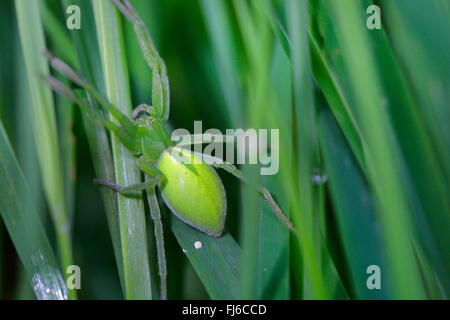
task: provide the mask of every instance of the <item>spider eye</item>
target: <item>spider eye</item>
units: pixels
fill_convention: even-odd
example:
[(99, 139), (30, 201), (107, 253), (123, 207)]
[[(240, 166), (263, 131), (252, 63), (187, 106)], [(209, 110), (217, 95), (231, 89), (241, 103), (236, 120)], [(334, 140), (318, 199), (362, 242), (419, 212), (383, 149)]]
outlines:
[(134, 110), (132, 115), (135, 120), (139, 120), (143, 118), (143, 117), (147, 117), (150, 116), (150, 113), (145, 110)]
[(134, 120), (139, 120), (144, 117), (151, 117), (155, 116), (155, 111), (153, 107), (145, 104), (141, 104), (133, 110), (132, 117), (133, 115)]

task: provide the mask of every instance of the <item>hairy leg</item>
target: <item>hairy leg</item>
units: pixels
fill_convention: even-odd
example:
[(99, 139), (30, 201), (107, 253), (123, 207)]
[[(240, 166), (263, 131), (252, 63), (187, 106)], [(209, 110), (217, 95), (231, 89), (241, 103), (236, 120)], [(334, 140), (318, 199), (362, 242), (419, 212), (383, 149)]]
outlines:
[(79, 105), (83, 112), (85, 112), (99, 121), (108, 129), (118, 136), (122, 143), (134, 154), (140, 154), (140, 148), (135, 138), (131, 137), (125, 130), (123, 127), (120, 127), (104, 116), (102, 112), (91, 106), (86, 100), (86, 96), (84, 91), (75, 93), (69, 88), (60, 81), (51, 75), (46, 77), (45, 76), (45, 80), (50, 86), (54, 91), (64, 96), (70, 101)]
[(150, 209), (151, 217), (154, 224), (154, 228), (156, 241), (159, 273), (161, 281), (160, 282), (160, 300), (167, 300), (167, 272), (165, 252), (164, 245), (163, 228), (160, 210), (156, 195), (156, 186), (162, 181), (164, 177), (152, 163), (144, 157), (140, 157), (138, 160), (138, 166), (145, 175), (145, 179), (143, 183), (127, 186), (120, 186), (112, 182), (103, 180), (94, 180), (95, 184), (103, 185), (123, 194), (133, 194), (140, 191), (145, 190), (147, 191), (147, 197)]
[[(150, 209), (151, 215), (154, 225), (154, 230), (156, 242), (157, 252), (158, 266), (160, 278), (160, 300), (167, 300), (167, 272), (165, 252), (164, 243), (163, 228), (160, 210), (156, 194), (156, 190), (155, 187), (150, 187), (152, 188), (147, 189), (147, 196)], [(146, 179), (148, 178), (148, 175), (145, 175)]]
[(45, 51), (43, 54), (45, 58), (49, 61), (50, 66), (65, 76), (70, 80), (87, 91), (99, 104), (109, 112), (117, 119), (124, 129), (124, 131), (134, 139), (137, 137), (137, 130), (134, 123), (129, 119), (118, 109), (109, 103), (109, 101), (103, 95), (99, 93), (97, 89), (63, 61), (55, 56), (49, 51)]
[(136, 12), (131, 4), (128, 0), (112, 0), (128, 21), (133, 24), (137, 39), (139, 43), (143, 57), (151, 69), (152, 71), (152, 104), (156, 111), (157, 117), (158, 119), (167, 120), (169, 116), (170, 101), (169, 84), (166, 67), (164, 62), (160, 56), (153, 42), (149, 32), (143, 21)]
[[(261, 185), (257, 186), (257, 191), (262, 194), (264, 198), (281, 221), (287, 229), (294, 233), (298, 238), (299, 236), (297, 231), (294, 227), (292, 222), (288, 219), (274, 200), (268, 189), (264, 186)], [(247, 182), (241, 171), (236, 168), (237, 167), (220, 159), (209, 155), (202, 154), (203, 159), (215, 167), (222, 169), (230, 173), (242, 181)]]
[(231, 135), (213, 134), (209, 134), (205, 133), (207, 134), (203, 134), (181, 135), (176, 137), (179, 139), (179, 142), (175, 145), (179, 147), (197, 144), (214, 143), (234, 143), (235, 141), (235, 137), (237, 136)]
[(146, 181), (142, 183), (131, 185), (125, 186), (121, 186), (113, 182), (105, 180), (94, 179), (94, 184), (105, 186), (118, 192), (125, 195), (132, 195), (138, 192), (157, 186), (162, 180), (162, 176), (156, 176), (158, 177), (153, 177)]

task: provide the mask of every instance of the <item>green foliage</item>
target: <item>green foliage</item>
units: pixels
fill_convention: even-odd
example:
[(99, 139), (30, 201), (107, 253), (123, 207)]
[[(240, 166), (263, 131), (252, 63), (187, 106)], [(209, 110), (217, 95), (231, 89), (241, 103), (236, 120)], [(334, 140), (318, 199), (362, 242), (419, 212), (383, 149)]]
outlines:
[(0, 189), (0, 211), (2, 219), (27, 273), (27, 279), (38, 299), (67, 299), (68, 291), (65, 283), (56, 261), (54, 254), (46, 235), (27, 185), (1, 121), (0, 122), (0, 173), (1, 178)]

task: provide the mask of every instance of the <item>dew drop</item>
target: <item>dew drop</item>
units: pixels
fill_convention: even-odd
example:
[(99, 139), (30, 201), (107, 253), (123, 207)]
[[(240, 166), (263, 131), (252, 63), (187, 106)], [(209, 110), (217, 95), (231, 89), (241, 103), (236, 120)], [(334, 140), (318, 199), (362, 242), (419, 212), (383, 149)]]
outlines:
[(328, 178), (328, 176), (323, 172), (321, 168), (314, 168), (313, 171), (312, 178), (311, 176), (312, 184), (315, 185), (321, 185), (327, 182)]
[(194, 244), (194, 248), (197, 249), (197, 250), (202, 248), (202, 242), (198, 241), (197, 240)]

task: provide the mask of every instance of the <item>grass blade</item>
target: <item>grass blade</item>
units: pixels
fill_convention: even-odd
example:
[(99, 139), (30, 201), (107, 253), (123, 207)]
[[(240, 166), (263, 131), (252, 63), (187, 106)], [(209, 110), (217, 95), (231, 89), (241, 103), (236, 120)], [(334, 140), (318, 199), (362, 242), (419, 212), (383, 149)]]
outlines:
[[(359, 88), (354, 94), (359, 107), (358, 114), (361, 120), (363, 136), (367, 142), (366, 161), (369, 172), (369, 179), (376, 192), (379, 212), (382, 219), (385, 243), (389, 245), (389, 264), (396, 282), (396, 297), (424, 298), (422, 283), (415, 280), (420, 279), (419, 272), (412, 249), (410, 241), (412, 223), (400, 175), (401, 167), (398, 157), (399, 151), (397, 143), (391, 138), (393, 134), (391, 124), (385, 112), (377, 104), (383, 95), (383, 91), (374, 61), (374, 56), (370, 49), (367, 33), (368, 30), (354, 27), (364, 22), (360, 13), (363, 9), (362, 3), (351, 1), (337, 5), (333, 2), (333, 16), (338, 27), (337, 37), (340, 42), (344, 60), (353, 86)], [(362, 54), (366, 59), (358, 59)]]
[[(290, 255), (289, 244), (289, 232), (274, 213), (272, 209), (263, 198), (259, 200), (259, 210), (257, 240), (257, 265), (254, 271), (256, 274), (256, 297), (259, 299), (285, 299), (289, 298), (290, 286), (289, 259)], [(282, 190), (281, 177), (275, 176), (264, 179), (265, 185), (269, 190)], [(276, 202), (284, 212), (288, 212), (287, 207), (289, 203), (283, 193), (271, 192)]]
[(320, 275), (321, 271), (321, 248), (320, 227), (315, 216), (311, 178), (316, 161), (315, 157), (316, 153), (315, 128), (313, 92), (313, 86), (311, 78), (311, 65), (307, 29), (308, 31), (308, 9), (307, 2), (303, 0), (299, 1), (292, 0), (286, 6), (288, 17), (289, 32), (292, 48), (293, 83), (295, 102), (296, 131), (297, 139), (296, 159), (298, 168), (297, 179), (299, 186), (299, 209), (292, 218), (302, 237), (301, 245), (304, 252), (304, 298), (321, 298), (326, 295), (325, 288)]
[[(261, 111), (267, 109), (268, 100), (270, 56), (270, 49), (269, 27), (265, 19), (261, 19), (261, 15), (254, 11), (254, 7), (250, 7), (245, 1), (233, 1), (233, 5), (244, 44), (245, 57), (248, 63), (248, 76), (246, 83), (248, 94), (245, 111), (245, 127), (256, 128), (263, 126), (262, 122), (264, 118)], [(241, 169), (248, 182), (242, 186), (242, 199), (246, 199), (241, 204), (241, 232), (243, 253), (242, 258), (242, 276), (241, 299), (258, 299), (258, 285), (263, 282), (261, 271), (265, 268), (261, 265), (262, 257), (259, 251), (264, 244), (260, 242), (261, 231), (266, 221), (266, 216), (260, 219), (261, 209), (259, 196), (255, 190), (260, 181), (258, 166), (245, 164)]]
[(312, 61), (312, 70), (315, 78), (318, 82), (319, 86), (345, 135), (360, 166), (365, 169), (364, 154), (358, 127), (356, 125), (353, 114), (350, 109), (348, 100), (344, 93), (332, 67), (325, 56), (321, 51), (314, 35), (309, 31)]
[[(319, 122), (320, 138), (332, 199), (336, 210), (336, 217), (350, 269), (352, 282), (352, 295), (359, 299), (382, 299), (393, 298), (392, 291), (392, 284), (387, 273), (386, 257), (384, 253), (383, 240), (381, 232), (381, 223), (376, 215), (375, 201), (363, 174), (357, 164), (354, 156), (349, 149), (340, 130), (337, 125), (336, 121), (330, 111), (325, 109), (321, 111)], [(371, 264), (377, 264), (383, 271), (383, 283), (382, 290), (368, 290), (366, 284), (367, 275), (365, 271)]]
[[(449, 96), (447, 88), (450, 84), (449, 72), (450, 66), (448, 55), (444, 53), (448, 51), (448, 43), (441, 40), (448, 37), (448, 10), (443, 9), (440, 1), (431, 1), (429, 5), (417, 2), (407, 10), (403, 10), (402, 2), (386, 4), (388, 27), (394, 50), (401, 59), (399, 65), (409, 86), (411, 97), (398, 112), (396, 117), (403, 148), (413, 186), (414, 193), (409, 198), (414, 199), (421, 205), (416, 205), (414, 210), (416, 225), (428, 259), (436, 271), (448, 297), (450, 294), (450, 277), (448, 271), (450, 267), (450, 239), (446, 231), (450, 228), (450, 217), (443, 212), (450, 212), (450, 136), (446, 130), (450, 115), (448, 106)], [(409, 122), (404, 121), (404, 111), (412, 110)], [(419, 25), (426, 25), (426, 28), (418, 28)], [(414, 104), (408, 102), (415, 98)], [(426, 155), (417, 158), (418, 154)]]
[(234, 126), (240, 126), (242, 119), (242, 96), (238, 84), (238, 73), (235, 67), (236, 58), (239, 53), (236, 47), (230, 22), (230, 14), (225, 2), (222, 0), (202, 0), (201, 3), (204, 17), (208, 27), (208, 33), (211, 40), (214, 52), (214, 61), (220, 75), (219, 79), (223, 95), (225, 99), (228, 113)]
[[(72, 224), (74, 209), (75, 183), (76, 177), (76, 166), (75, 141), (73, 133), (73, 106), (71, 103), (59, 96), (55, 96), (55, 103), (57, 110), (57, 115), (58, 131), (60, 150), (60, 157), (62, 160), (62, 170), (65, 192), (66, 209), (68, 215), (68, 219)], [(50, 43), (54, 44), (56, 54), (62, 57), (72, 65), (77, 66), (72, 44), (64, 29), (60, 26), (48, 3), (40, 2), (40, 8), (42, 15), (43, 26), (48, 36)], [(68, 82), (59, 75), (58, 76), (61, 80), (67, 83)]]
[(24, 178), (5, 132), (2, 122), (0, 121), (0, 213), (18, 254), (26, 270), (29, 281), (38, 299), (67, 299), (67, 288), (40, 220), (34, 205)]
[[(83, 26), (82, 32), (76, 31), (70, 33), (76, 52), (76, 57), (79, 62), (81, 74), (91, 83), (95, 83), (97, 88), (104, 88), (102, 71), (100, 61), (92, 9), (89, 2), (85, 0), (63, 0), (63, 7), (67, 7), (71, 4), (79, 5), (82, 12), (85, 18)], [(91, 153), (96, 176), (99, 179), (111, 181), (115, 180), (115, 175), (114, 168), (110, 146), (109, 137), (103, 125), (87, 114), (82, 113), (83, 121)], [(108, 225), (112, 241), (117, 267), (122, 288), (124, 291), (123, 264), (120, 239), (119, 220), (119, 216), (117, 206), (117, 197), (114, 191), (107, 188), (101, 188), (101, 192), (107, 218)], [(92, 99), (89, 100), (95, 108), (99, 108)]]
[[(345, 96), (338, 78), (326, 54), (319, 45), (318, 35), (310, 25), (308, 31), (310, 50), (311, 48), (311, 64), (312, 72), (327, 100), (330, 106), (353, 150), (361, 167), (364, 168), (365, 166), (363, 158), (363, 150), (355, 120), (350, 108), (348, 100)], [(261, 7), (264, 11), (278, 40), (289, 58), (291, 59), (292, 46), (288, 35), (277, 16), (273, 7), (269, 1), (264, 0), (255, 2), (256, 5)], [(314, 9), (310, 9), (314, 18), (318, 18), (314, 15)]]
[[(240, 293), (240, 264), (241, 251), (238, 245), (230, 234), (226, 232), (219, 238), (213, 238), (190, 227), (176, 217), (172, 217), (171, 222), (171, 227), (174, 234), (183, 251), (187, 256), (194, 269), (205, 287), (211, 299), (239, 299)], [(201, 243), (201, 248), (196, 249), (195, 244), (197, 244), (197, 248)]]
[[(146, 234), (145, 213), (141, 194), (140, 198), (128, 198), (118, 194), (118, 203), (120, 230), (124, 273), (125, 295), (127, 299), (151, 299), (151, 281)], [(92, 2), (94, 11), (103, 70), (106, 94), (110, 102), (122, 111), (125, 115), (131, 116), (131, 101), (122, 30), (120, 16), (118, 12), (110, 1), (96, 0)], [(140, 177), (134, 156), (121, 144), (117, 137), (112, 136), (112, 148), (116, 178), (115, 182), (120, 185), (130, 185), (139, 183)]]
[[(22, 0), (16, 0), (16, 10), (23, 51), (32, 99), (32, 110), (34, 117), (33, 126), (36, 144), (39, 145), (38, 154), (44, 188), (55, 228), (63, 271), (72, 264), (71, 233), (71, 224), (67, 212), (64, 190), (64, 183), (62, 175), (62, 167), (58, 147), (57, 131), (54, 107), (51, 91), (42, 80), (41, 76), (49, 74), (49, 68), (41, 53), (45, 48), (45, 42), (43, 30), (39, 14), (39, 6), (37, 1), (30, 2)], [(75, 290), (69, 290), (70, 298), (76, 298)]]

